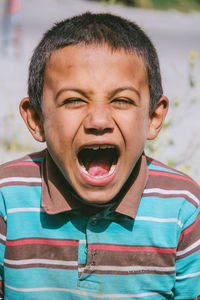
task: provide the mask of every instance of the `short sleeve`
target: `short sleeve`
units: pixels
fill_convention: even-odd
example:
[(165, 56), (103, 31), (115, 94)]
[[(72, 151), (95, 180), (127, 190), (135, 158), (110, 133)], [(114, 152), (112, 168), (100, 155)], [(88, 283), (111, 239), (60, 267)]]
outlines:
[(6, 220), (6, 212), (4, 200), (4, 199), (2, 194), (0, 190), (0, 299), (3, 299), (4, 297), (4, 259), (6, 240), (7, 231)]
[(189, 219), (185, 223), (183, 227), (180, 235), (177, 249), (176, 264), (176, 281), (174, 289), (174, 295), (176, 300), (181, 299), (181, 300), (186, 299), (199, 299), (200, 293), (200, 212), (198, 207)]
[(0, 299), (3, 299), (3, 291), (4, 281), (3, 283), (4, 275), (4, 255), (5, 251), (6, 233), (6, 224), (4, 219), (0, 215)]

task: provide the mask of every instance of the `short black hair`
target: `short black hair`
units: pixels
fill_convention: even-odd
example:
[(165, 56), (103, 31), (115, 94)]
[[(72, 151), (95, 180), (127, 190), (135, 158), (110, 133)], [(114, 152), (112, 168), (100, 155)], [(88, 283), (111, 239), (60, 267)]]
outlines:
[(67, 19), (55, 24), (52, 28), (45, 33), (42, 39), (34, 51), (31, 60), (29, 69), (28, 90), (28, 97), (29, 95), (31, 105), (37, 110), (41, 111), (41, 106), (43, 89), (45, 68), (52, 53), (56, 50), (71, 45), (83, 44), (86, 45), (95, 44), (97, 45), (106, 44), (114, 50), (124, 49), (126, 51), (132, 51), (142, 58), (147, 71), (150, 96), (150, 112), (152, 112), (163, 93), (158, 56), (154, 46), (149, 38), (140, 27), (133, 22), (112, 14), (102, 13), (95, 14), (93, 13), (87, 12), (80, 15)]

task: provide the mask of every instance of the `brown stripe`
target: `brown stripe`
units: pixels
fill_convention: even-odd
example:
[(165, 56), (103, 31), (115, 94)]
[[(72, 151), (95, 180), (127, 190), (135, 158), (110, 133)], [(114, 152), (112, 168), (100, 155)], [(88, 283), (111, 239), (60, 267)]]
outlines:
[(5, 256), (6, 259), (16, 260), (33, 259), (45, 259), (56, 260), (73, 261), (77, 261), (78, 255), (78, 247), (74, 246), (68, 246), (48, 245), (28, 244), (30, 245), (9, 246), (6, 247)]
[(162, 172), (168, 173), (172, 174), (171, 173), (170, 171), (172, 171), (176, 173), (178, 173), (179, 176), (183, 175), (182, 176), (191, 180), (192, 180), (192, 178), (186, 174), (182, 172), (179, 170), (173, 169), (175, 168), (170, 167), (163, 163), (157, 160), (147, 156), (146, 157), (148, 164), (149, 162), (153, 165), (157, 167), (160, 167), (165, 169), (165, 171), (159, 171)]
[(93, 270), (86, 270), (83, 272), (89, 274), (93, 273), (98, 274), (102, 274), (109, 275), (107, 274), (114, 275), (133, 275), (133, 274), (135, 275), (140, 274), (144, 275), (145, 274), (153, 274), (166, 275), (173, 274), (176, 272), (174, 271), (166, 272), (162, 271), (164, 272), (153, 271), (155, 270), (150, 271), (146, 270), (136, 271), (124, 271), (126, 272), (119, 271), (105, 270), (107, 271)]
[(13, 177), (20, 177), (31, 178), (29, 177), (41, 178), (40, 169), (40, 167), (36, 165), (32, 166), (33, 165), (27, 166), (22, 166), (18, 165), (16, 166), (12, 166), (8, 168), (3, 168), (1, 169), (0, 178), (1, 179)]
[[(200, 220), (193, 229), (192, 231), (187, 234), (185, 234), (179, 244), (178, 249), (177, 251), (181, 251), (185, 249), (195, 242), (200, 239)], [(188, 229), (190, 228), (189, 226)]]
[(181, 190), (179, 194), (168, 194), (152, 193), (145, 193), (144, 192), (143, 197), (158, 197), (164, 199), (169, 198), (173, 198), (171, 197), (176, 198), (183, 197), (185, 199), (189, 202), (193, 204), (196, 207), (198, 207), (198, 203), (196, 202), (191, 198), (186, 195), (181, 193)]
[(0, 238), (0, 244), (5, 245), (5, 241)]
[(198, 251), (199, 249), (200, 251), (200, 245), (196, 247), (190, 251), (186, 252), (188, 253), (182, 254), (184, 255), (177, 256), (176, 260), (178, 260), (186, 257)]
[(22, 158), (8, 162), (2, 165), (1, 164), (0, 173), (0, 179), (8, 177), (33, 177), (39, 178), (41, 177), (40, 166), (36, 161), (34, 166), (31, 163), (34, 163), (34, 162), (30, 162), (31, 165), (19, 165), (28, 162), (26, 161), (35, 157), (39, 157), (44, 155), (45, 151), (43, 151), (41, 152), (33, 153)]
[(146, 187), (145, 186), (146, 189), (157, 188), (168, 190), (180, 190), (180, 194), (181, 192), (181, 190), (186, 190), (190, 192), (194, 195), (199, 199), (200, 199), (200, 187), (195, 183), (190, 182), (185, 180), (175, 178), (171, 178), (166, 176), (151, 176), (150, 174)]
[[(4, 292), (4, 287), (3, 282), (4, 281), (0, 280), (0, 299), (4, 299), (3, 298)], [(1, 297), (2, 295), (2, 298)]]
[(28, 161), (29, 160), (31, 161), (38, 158), (43, 158), (46, 152), (46, 149), (43, 150), (38, 152), (31, 153), (24, 156), (11, 161), (5, 163), (1, 165), (3, 167), (1, 168), (5, 168), (9, 167), (14, 164)]
[(41, 186), (41, 183), (39, 182), (34, 182), (36, 183), (32, 182), (25, 182), (19, 181), (21, 182), (14, 181), (13, 182), (9, 182), (1, 184), (0, 183), (0, 187), (14, 186), (18, 185), (16, 186)]
[(110, 266), (117, 266), (121, 267), (134, 266), (140, 265), (141, 266), (146, 266), (169, 267), (173, 267), (175, 263), (175, 258), (176, 254), (174, 253), (169, 253), (147, 252), (141, 251), (136, 252), (116, 251), (108, 251), (104, 250), (98, 251), (92, 250), (88, 250), (88, 253), (87, 264), (91, 264), (95, 263), (95, 265)]
[(39, 268), (56, 269), (61, 269), (76, 270), (77, 268), (77, 266), (73, 266), (59, 265), (43, 264), (42, 263), (40, 264), (37, 263), (37, 264), (18, 265), (13, 265), (5, 263), (4, 264), (5, 266), (9, 268), (16, 269), (20, 269), (35, 268)]
[[(1, 235), (6, 236), (7, 232), (6, 224), (4, 219), (0, 216), (0, 234), (3, 234)], [(0, 242), (1, 244), (5, 244), (7, 242), (5, 241), (1, 239), (0, 238)]]

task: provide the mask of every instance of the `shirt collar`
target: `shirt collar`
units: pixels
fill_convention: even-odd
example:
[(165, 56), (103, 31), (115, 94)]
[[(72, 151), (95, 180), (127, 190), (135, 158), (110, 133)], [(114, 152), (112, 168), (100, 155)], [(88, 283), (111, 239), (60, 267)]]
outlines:
[[(59, 169), (56, 165), (47, 150), (42, 163), (42, 206), (46, 213), (51, 214), (56, 214), (69, 211), (83, 207), (84, 204), (76, 200), (76, 193), (72, 189), (70, 185), (64, 177)], [(142, 155), (138, 161), (130, 177), (124, 186), (121, 192), (121, 200), (117, 204), (113, 210), (117, 212), (123, 214), (132, 218), (135, 218), (140, 200), (147, 181), (148, 175), (148, 170), (145, 155)]]

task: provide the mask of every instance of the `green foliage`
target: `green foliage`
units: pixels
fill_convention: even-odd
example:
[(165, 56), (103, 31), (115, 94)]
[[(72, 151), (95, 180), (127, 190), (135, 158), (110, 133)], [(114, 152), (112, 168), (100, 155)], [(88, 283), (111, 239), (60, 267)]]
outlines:
[(187, 12), (191, 10), (196, 10), (200, 11), (200, 0), (95, 0), (101, 2), (107, 5), (112, 5), (118, 3), (126, 5), (138, 7), (143, 8), (150, 8), (164, 10), (172, 9), (176, 9), (185, 12)]
[(189, 85), (190, 83), (191, 88), (195, 87), (195, 78), (193, 73), (194, 71), (195, 63), (197, 55), (197, 51), (193, 50), (190, 52), (190, 56), (189, 65), (190, 66), (189, 73)]
[(160, 9), (171, 9), (171, 8), (183, 11), (187, 11), (186, 12), (192, 9), (199, 10), (200, 10), (200, 4), (199, 0), (162, 0), (164, 1), (156, 0), (151, 0), (148, 2), (151, 2), (153, 8)]
[[(195, 74), (197, 67), (197, 61), (198, 55), (197, 51), (191, 50), (189, 54), (188, 73), (188, 86), (187, 91), (184, 98), (178, 99), (180, 98), (176, 97), (170, 102), (171, 110), (171, 114), (164, 123), (161, 132), (157, 138), (153, 141), (148, 141), (145, 150), (147, 155), (155, 157), (164, 161), (169, 166), (180, 170), (180, 171), (189, 173), (193, 178), (196, 172), (196, 177), (200, 177), (199, 166), (193, 166), (188, 163), (197, 152), (200, 146), (200, 136), (194, 136), (191, 131), (190, 141), (188, 140), (183, 148), (181, 153), (176, 153), (177, 145), (176, 139), (172, 138), (174, 128), (178, 126), (185, 120), (187, 120), (188, 115), (195, 111), (196, 107), (194, 107), (200, 99), (200, 93), (196, 93), (196, 88), (199, 88), (196, 81), (197, 76)], [(170, 154), (168, 153), (173, 153), (170, 157), (166, 157)], [(184, 132), (180, 133), (184, 136)]]

